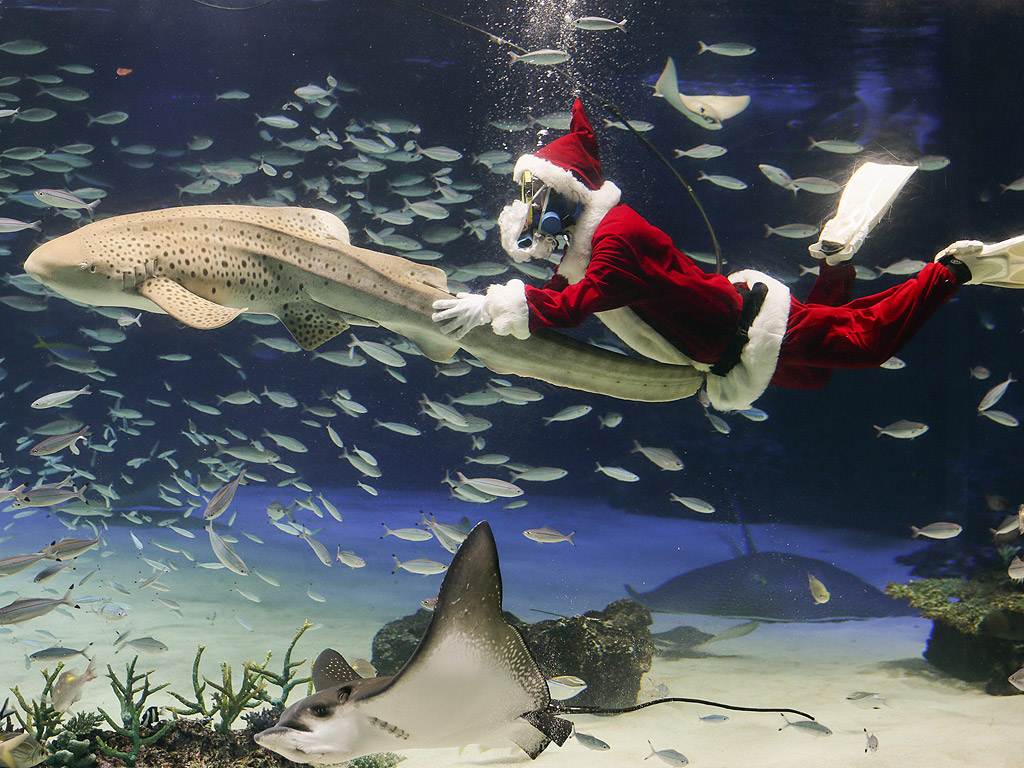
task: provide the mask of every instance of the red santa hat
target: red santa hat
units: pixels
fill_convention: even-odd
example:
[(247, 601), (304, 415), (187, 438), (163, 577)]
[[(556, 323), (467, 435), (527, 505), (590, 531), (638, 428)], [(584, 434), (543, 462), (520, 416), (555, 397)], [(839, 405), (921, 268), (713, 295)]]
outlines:
[(598, 223), (611, 208), (618, 204), (621, 194), (617, 186), (604, 179), (596, 136), (581, 101), (577, 98), (572, 107), (569, 132), (555, 139), (532, 154), (524, 154), (517, 160), (513, 173), (514, 182), (520, 183), (526, 171), (571, 201), (583, 204), (583, 210), (577, 218), (576, 236), (559, 269), (572, 283), (581, 278), (590, 256), (590, 239)]
[(577, 98), (572, 107), (570, 127), (568, 133), (554, 140), (534, 153), (521, 156), (515, 166), (513, 177), (516, 182), (520, 182), (525, 171), (529, 171), (540, 180), (565, 196), (578, 201), (584, 201), (589, 197), (588, 193), (600, 189), (605, 182), (600, 161), (597, 139), (581, 101)]

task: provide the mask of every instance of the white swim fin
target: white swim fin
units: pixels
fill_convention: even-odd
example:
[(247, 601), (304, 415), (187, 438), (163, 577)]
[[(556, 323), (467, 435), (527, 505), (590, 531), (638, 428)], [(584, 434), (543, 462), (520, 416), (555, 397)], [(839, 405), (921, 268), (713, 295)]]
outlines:
[(870, 162), (866, 162), (858, 168), (844, 188), (836, 215), (823, 226), (817, 243), (809, 246), (810, 254), (816, 258), (824, 258), (829, 265), (835, 265), (848, 260), (858, 251), (867, 235), (887, 211), (898, 193), (918, 166), (886, 165)]
[(936, 262), (946, 255), (952, 255), (964, 263), (971, 270), (971, 279), (967, 284), (981, 284), (1009, 288), (1024, 288), (1024, 234), (993, 244), (985, 244), (978, 241), (957, 241), (936, 255)]

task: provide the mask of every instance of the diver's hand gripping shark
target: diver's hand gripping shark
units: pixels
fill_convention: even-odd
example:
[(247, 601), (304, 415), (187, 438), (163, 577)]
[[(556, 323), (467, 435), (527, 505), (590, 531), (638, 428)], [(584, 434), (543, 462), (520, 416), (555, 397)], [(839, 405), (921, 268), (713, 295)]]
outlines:
[(494, 538), (487, 521), (475, 526), (457, 551), (442, 583), (430, 625), (406, 665), (394, 676), (362, 679), (336, 650), (324, 650), (313, 665), (314, 694), (288, 707), (274, 726), (255, 735), (256, 743), (298, 763), (331, 764), (378, 752), (513, 742), (534, 759), (553, 741), (561, 747), (572, 731), (572, 723), (558, 715), (570, 714), (619, 714), (666, 702), (697, 703), (734, 710), (757, 712), (788, 712), (814, 719), (795, 710), (740, 707), (687, 698), (664, 698), (627, 708), (574, 707), (552, 702), (545, 679), (520, 634), (502, 617), (502, 584)]
[(41, 245), (26, 259), (25, 272), (69, 299), (96, 306), (114, 306), (166, 313), (193, 328), (210, 329), (225, 325), (244, 311), (276, 316), (304, 349), (313, 349), (346, 329), (350, 323), (379, 325), (410, 339), (434, 362), (448, 361), (461, 346), (496, 373), (512, 373), (567, 387), (629, 400), (669, 401), (694, 395), (703, 377), (691, 367), (668, 365), (612, 353), (554, 332), (539, 332), (524, 340), (496, 336), (487, 328), (476, 329), (459, 341), (443, 334), (431, 319), (433, 301), (451, 297), (442, 270), (350, 244), (347, 227), (333, 214), (310, 208), (212, 205), (190, 206), (116, 216), (93, 223)]

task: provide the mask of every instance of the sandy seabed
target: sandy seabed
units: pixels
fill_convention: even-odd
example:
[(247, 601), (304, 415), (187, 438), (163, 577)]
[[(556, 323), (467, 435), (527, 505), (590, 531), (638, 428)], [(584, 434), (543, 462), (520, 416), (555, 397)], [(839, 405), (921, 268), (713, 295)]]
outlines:
[[(219, 661), (229, 662), (239, 677), (242, 663), (274, 651), (273, 669), (303, 620), (315, 624), (296, 646), (296, 659), (313, 659), (324, 647), (335, 647), (348, 658), (369, 657), (372, 638), (385, 622), (417, 611), (419, 601), (435, 594), (441, 577), (392, 572), (394, 560), (425, 557), (447, 562), (449, 555), (435, 543), (382, 539), (382, 522), (392, 527), (413, 526), (424, 509), (446, 522), (487, 519), (494, 530), (501, 559), (506, 609), (528, 622), (547, 618), (534, 609), (566, 614), (601, 608), (624, 595), (623, 583), (647, 590), (682, 572), (735, 556), (743, 543), (738, 527), (704, 520), (631, 516), (593, 502), (531, 496), (530, 505), (513, 511), (452, 501), (439, 494), (384, 494), (374, 499), (357, 490), (324, 492), (344, 515), (344, 523), (303, 513), (302, 523), (316, 530), (332, 555), (339, 546), (366, 558), (366, 568), (324, 567), (306, 543), (269, 526), (264, 510), (278, 496), (266, 489), (244, 488), (235, 499), (234, 546), (247, 565), (281, 584), (193, 566), (183, 555), (159, 549), (153, 542), (186, 549), (199, 562), (215, 561), (199, 521), (180, 522), (196, 536), (191, 540), (162, 527), (117, 524), (104, 533), (105, 544), (44, 585), (32, 584), (35, 568), (0, 581), (0, 602), (63, 590), (97, 566), (101, 569), (74, 594), (79, 598), (101, 596), (130, 606), (128, 618), (108, 623), (88, 603), (8, 628), (0, 635), (5, 685), (38, 697), (42, 664), (27, 665), (26, 654), (53, 644), (79, 648), (90, 643), (101, 675), (109, 663), (120, 676), (135, 650), (111, 647), (118, 634), (130, 628), (134, 638), (152, 636), (169, 647), (157, 656), (140, 652), (139, 670), (154, 669), (153, 680), (189, 697), (196, 644), (206, 645), (201, 673), (219, 681)], [(654, 661), (649, 683), (666, 685), (672, 694), (756, 707), (786, 707), (808, 712), (834, 732), (824, 737), (785, 725), (777, 714), (729, 713), (729, 721), (708, 724), (698, 717), (717, 711), (696, 705), (667, 704), (616, 717), (577, 716), (579, 730), (604, 740), (612, 749), (598, 753), (570, 739), (562, 748), (552, 746), (538, 759), (543, 764), (592, 767), (641, 764), (653, 746), (685, 753), (692, 766), (786, 768), (871, 765), (898, 768), (932, 765), (996, 768), (1018, 768), (1022, 762), (1014, 738), (1024, 713), (1024, 697), (991, 697), (975, 686), (942, 675), (921, 658), (932, 623), (924, 619), (899, 618), (823, 624), (764, 624), (750, 635), (707, 647), (713, 658)], [(751, 527), (758, 549), (790, 552), (831, 562), (878, 586), (909, 577), (893, 558), (923, 543), (872, 537), (861, 532), (776, 525)], [(0, 556), (33, 551), (70, 532), (54, 518), (41, 514), (13, 521), (6, 512)], [(408, 751), (407, 766), (530, 762), (520, 751), (468, 749)], [(717, 633), (738, 621), (707, 616), (655, 614), (654, 632), (685, 624)], [(118, 709), (106, 680), (102, 677), (87, 686), (77, 709)], [(545, 525), (574, 535), (575, 544), (539, 545), (522, 537), (522, 530)], [(177, 567), (160, 579), (167, 592), (135, 587), (154, 572), (141, 556)], [(853, 691), (877, 692), (888, 704), (877, 710), (859, 708), (844, 698)], [(865, 754), (865, 728), (879, 739), (878, 751)], [(153, 598), (157, 595), (180, 604), (181, 617)], [(130, 597), (116, 592), (107, 582), (129, 587)], [(67, 666), (81, 671), (86, 662), (75, 656)], [(162, 706), (173, 701), (161, 692), (151, 702)], [(244, 537), (243, 530), (261, 537), (263, 545)], [(140, 553), (129, 535), (130, 529), (144, 546)], [(261, 599), (253, 603), (236, 589)]]

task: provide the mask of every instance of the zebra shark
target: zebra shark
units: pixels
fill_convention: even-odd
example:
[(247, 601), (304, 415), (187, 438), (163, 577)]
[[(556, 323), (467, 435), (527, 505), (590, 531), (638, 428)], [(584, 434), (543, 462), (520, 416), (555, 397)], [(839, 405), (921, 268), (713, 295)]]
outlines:
[(526, 340), (495, 336), (487, 326), (475, 329), (460, 341), (444, 334), (431, 319), (433, 301), (451, 297), (444, 271), (400, 257), (351, 245), (345, 223), (330, 213), (312, 208), (211, 205), (181, 207), (109, 217), (44, 243), (29, 254), (24, 271), (63, 296), (88, 305), (120, 307), (165, 313), (193, 328), (213, 330), (247, 312), (275, 315), (304, 349), (314, 349), (354, 324), (380, 326), (412, 340), (430, 360), (443, 363), (463, 348), (497, 374), (515, 374), (560, 386), (628, 400), (669, 401), (694, 395), (704, 376), (689, 366), (673, 365), (617, 354), (552, 331), (539, 331)]

